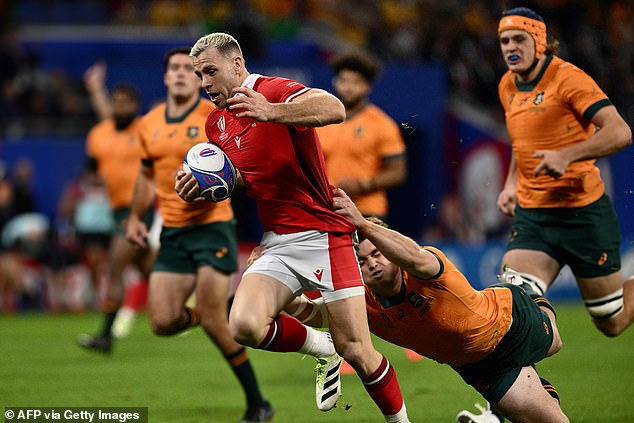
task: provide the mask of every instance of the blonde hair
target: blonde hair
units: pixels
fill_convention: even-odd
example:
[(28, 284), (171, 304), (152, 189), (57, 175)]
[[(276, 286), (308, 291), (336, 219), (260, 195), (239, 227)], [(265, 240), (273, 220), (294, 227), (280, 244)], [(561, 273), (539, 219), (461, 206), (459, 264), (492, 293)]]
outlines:
[(205, 35), (198, 40), (191, 49), (189, 56), (193, 58), (198, 57), (202, 52), (211, 47), (217, 49), (223, 56), (228, 57), (232, 55), (238, 55), (242, 57), (242, 51), (238, 42), (234, 37), (229, 34), (217, 32)]

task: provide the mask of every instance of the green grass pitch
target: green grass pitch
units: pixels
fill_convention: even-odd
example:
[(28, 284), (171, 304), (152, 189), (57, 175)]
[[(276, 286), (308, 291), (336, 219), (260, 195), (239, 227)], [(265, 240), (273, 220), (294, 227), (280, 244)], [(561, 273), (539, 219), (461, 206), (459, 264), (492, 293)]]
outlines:
[[(81, 350), (73, 341), (77, 333), (95, 331), (101, 320), (99, 315), (56, 315), (28, 314), (0, 317), (0, 406), (61, 407), (140, 406), (149, 407), (149, 421), (153, 423), (239, 422), (244, 410), (244, 398), (233, 375), (217, 350), (199, 328), (183, 336), (160, 338), (150, 332), (145, 315), (140, 315), (129, 338), (117, 343), (112, 354), (105, 356)], [(616, 339), (609, 339), (595, 329), (582, 306), (558, 304), (559, 324), (564, 343), (563, 351), (538, 365), (538, 370), (557, 387), (562, 398), (562, 405), (572, 422), (634, 423), (634, 327)], [(265, 395), (276, 409), (275, 423), (344, 422), (383, 422), (378, 410), (368, 397), (356, 376), (343, 376), (343, 396), (337, 408), (325, 414), (317, 410), (314, 403), (313, 359), (292, 353), (285, 354), (251, 351), (250, 355)], [(457, 412), (483, 400), (449, 368), (427, 359), (414, 363), (407, 361), (403, 350), (376, 339), (376, 347), (386, 355), (396, 369), (412, 422), (454, 422)]]

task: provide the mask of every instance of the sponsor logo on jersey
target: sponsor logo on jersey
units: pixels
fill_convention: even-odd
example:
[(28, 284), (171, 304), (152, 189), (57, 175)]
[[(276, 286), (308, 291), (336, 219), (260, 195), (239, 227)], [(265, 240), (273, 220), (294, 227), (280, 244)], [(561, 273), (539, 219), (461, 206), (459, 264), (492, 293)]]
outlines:
[(324, 269), (322, 268), (317, 268), (313, 273), (319, 282), (321, 282), (323, 274)]

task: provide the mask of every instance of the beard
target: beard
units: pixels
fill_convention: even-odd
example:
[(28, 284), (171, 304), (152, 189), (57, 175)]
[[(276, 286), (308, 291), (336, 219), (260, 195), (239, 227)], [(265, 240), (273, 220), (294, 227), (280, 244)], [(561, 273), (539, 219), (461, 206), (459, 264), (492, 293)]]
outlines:
[(117, 131), (120, 131), (125, 129), (133, 122), (136, 117), (136, 115), (118, 115), (120, 116), (115, 115), (114, 117), (115, 127)]
[(361, 105), (366, 102), (366, 98), (363, 96), (360, 96), (349, 99), (346, 99), (340, 98), (341, 102), (343, 103), (346, 110), (354, 110), (358, 108)]

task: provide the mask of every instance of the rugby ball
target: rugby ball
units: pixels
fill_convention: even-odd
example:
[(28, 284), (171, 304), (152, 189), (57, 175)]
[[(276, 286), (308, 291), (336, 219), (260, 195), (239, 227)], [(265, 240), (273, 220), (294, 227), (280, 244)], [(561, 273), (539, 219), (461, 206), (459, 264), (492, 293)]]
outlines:
[(233, 164), (223, 151), (217, 145), (207, 142), (194, 145), (190, 148), (184, 160), (184, 170), (192, 173), (198, 183), (200, 195), (210, 202), (219, 202), (228, 198), (232, 192), (236, 184), (237, 176), (236, 170)]

